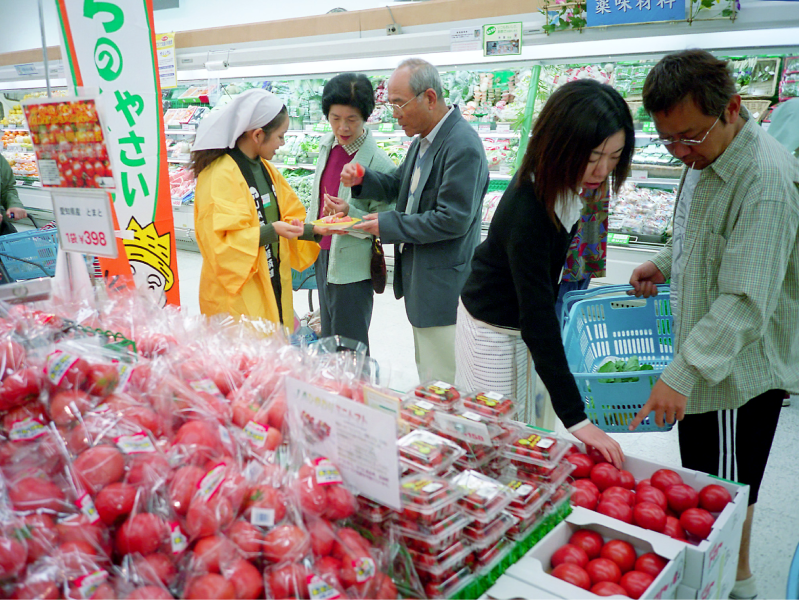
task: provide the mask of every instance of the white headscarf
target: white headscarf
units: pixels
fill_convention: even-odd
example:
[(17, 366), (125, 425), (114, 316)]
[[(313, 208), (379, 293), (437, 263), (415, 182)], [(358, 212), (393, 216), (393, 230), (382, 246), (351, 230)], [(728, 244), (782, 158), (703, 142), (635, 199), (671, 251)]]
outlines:
[(213, 112), (199, 123), (192, 151), (215, 149), (233, 148), (237, 140), (244, 132), (265, 126), (275, 118), (284, 106), (283, 101), (272, 93), (262, 89), (251, 89), (240, 94), (221, 110)]

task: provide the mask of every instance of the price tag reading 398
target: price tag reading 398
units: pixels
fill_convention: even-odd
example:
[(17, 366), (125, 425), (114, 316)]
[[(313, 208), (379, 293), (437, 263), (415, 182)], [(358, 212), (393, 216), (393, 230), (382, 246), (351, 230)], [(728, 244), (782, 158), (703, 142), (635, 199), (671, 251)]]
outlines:
[(51, 191), (54, 213), (58, 228), (60, 246), (63, 250), (68, 251), (114, 258), (117, 256), (117, 246), (113, 224), (110, 195), (107, 191), (92, 189), (67, 189), (59, 188)]

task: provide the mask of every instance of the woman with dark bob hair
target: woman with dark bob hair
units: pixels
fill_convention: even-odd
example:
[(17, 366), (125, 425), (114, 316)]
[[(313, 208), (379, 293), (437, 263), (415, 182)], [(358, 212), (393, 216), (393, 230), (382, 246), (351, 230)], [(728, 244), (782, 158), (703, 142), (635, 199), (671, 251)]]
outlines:
[(457, 368), (456, 385), (463, 389), (487, 390), (515, 396), (522, 406), (517, 418), (533, 424), (542, 413), (534, 403), (534, 377), (530, 370), (530, 359), (550, 394), (556, 414), (571, 433), (588, 446), (596, 447), (606, 459), (620, 467), (624, 457), (619, 444), (587, 419), (582, 398), (567, 363), (555, 308), (560, 274), (582, 210), (582, 194), (589, 192), (603, 194), (608, 184), (617, 193), (627, 176), (634, 147), (634, 132), (631, 114), (625, 100), (612, 88), (589, 79), (566, 83), (551, 95), (537, 120), (521, 166), (498, 205), (485, 241), (475, 249), (471, 274), (462, 291), (457, 320), (456, 345)]
[[(344, 165), (353, 162), (384, 173), (392, 172), (397, 167), (380, 148), (365, 125), (375, 106), (373, 88), (368, 78), (362, 74), (345, 73), (333, 77), (323, 88), (322, 109), (332, 128), (332, 133), (326, 134), (321, 141), (310, 206), (306, 219), (307, 223), (328, 215), (340, 213), (359, 219), (366, 214), (393, 209), (394, 205), (377, 201), (351, 198), (351, 188), (342, 185), (340, 179)], [(321, 336), (340, 335), (363, 343), (369, 348), (368, 332), (373, 308), (373, 291), (370, 272), (372, 237), (349, 229), (346, 234), (323, 239), (315, 266), (320, 306)]]
[(282, 144), (289, 122), (287, 109), (278, 97), (264, 90), (254, 89), (238, 95), (224, 108), (213, 111), (199, 126), (192, 154), (192, 169), (197, 179), (194, 209), (195, 231), (203, 261), (200, 279), (200, 310), (205, 315), (227, 313), (235, 317), (244, 316), (267, 319), (294, 330), (292, 298), (291, 269), (303, 270), (309, 267), (316, 258), (319, 249), (316, 240), (326, 233), (323, 227), (304, 226), (305, 210), (294, 192), (280, 172), (268, 162)]

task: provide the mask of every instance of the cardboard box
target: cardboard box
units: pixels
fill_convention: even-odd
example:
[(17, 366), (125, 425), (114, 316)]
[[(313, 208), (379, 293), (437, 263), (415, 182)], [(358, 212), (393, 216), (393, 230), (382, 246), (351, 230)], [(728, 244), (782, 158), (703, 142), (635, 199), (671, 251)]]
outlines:
[(502, 575), (495, 583), (492, 587), (488, 589), (482, 598), (489, 600), (536, 599), (543, 599), (558, 598), (553, 594), (528, 583), (507, 575)]
[(705, 592), (682, 584), (678, 586), (675, 596), (677, 600), (705, 600), (710, 597), (702, 595), (711, 591), (719, 594), (713, 597), (716, 598), (728, 598), (735, 582), (726, 580), (723, 585), (717, 588), (711, 588)]
[(670, 561), (640, 598), (647, 599), (660, 599), (673, 598), (684, 573), (686, 552), (687, 545), (659, 534), (636, 527), (580, 507), (576, 507), (569, 516), (538, 543), (521, 559), (507, 570), (505, 574), (551, 593), (557, 598), (588, 599), (599, 597), (590, 592), (577, 587), (550, 575), (550, 558), (557, 549), (569, 542), (570, 537), (579, 529), (591, 529), (601, 534), (605, 541), (620, 539), (631, 543), (636, 550), (637, 556), (649, 552), (653, 552)]
[[(630, 456), (625, 462), (624, 468), (632, 473), (637, 482), (650, 477), (652, 473), (661, 468), (669, 468), (681, 475), (684, 482), (698, 491), (710, 484), (720, 485), (729, 491), (733, 499), (717, 518), (709, 537), (696, 546), (687, 544), (686, 564), (682, 584), (701, 592), (701, 598), (727, 598), (734, 584), (743, 523), (745, 519), (749, 495), (749, 486), (721, 479), (702, 473), (678, 467), (666, 466)], [(655, 534), (668, 539), (664, 534)]]

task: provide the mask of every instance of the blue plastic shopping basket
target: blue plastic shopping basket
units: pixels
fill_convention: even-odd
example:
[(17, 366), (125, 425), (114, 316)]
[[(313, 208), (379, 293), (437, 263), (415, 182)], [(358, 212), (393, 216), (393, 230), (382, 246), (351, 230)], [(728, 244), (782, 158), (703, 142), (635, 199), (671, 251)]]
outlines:
[[(563, 329), (564, 344), (568, 363), (585, 403), (588, 418), (605, 432), (628, 432), (628, 427), (647, 400), (653, 386), (673, 357), (673, 325), (668, 290), (665, 285), (655, 297), (638, 299), (623, 293), (608, 295), (609, 291), (601, 288), (585, 291), (581, 300), (571, 296), (571, 307)], [(609, 357), (628, 359), (636, 354), (640, 363), (652, 365), (654, 370), (617, 373), (597, 373), (598, 368)], [(671, 430), (672, 425), (666, 424), (660, 428), (656, 426), (652, 412), (635, 431), (639, 432)], [(621, 381), (632, 377), (637, 381)]]
[(0, 258), (10, 281), (27, 280), (42, 277), (54, 277), (58, 250), (58, 240), (57, 229), (42, 230), (36, 229), (0, 236)]

